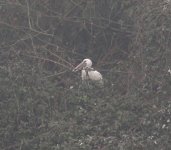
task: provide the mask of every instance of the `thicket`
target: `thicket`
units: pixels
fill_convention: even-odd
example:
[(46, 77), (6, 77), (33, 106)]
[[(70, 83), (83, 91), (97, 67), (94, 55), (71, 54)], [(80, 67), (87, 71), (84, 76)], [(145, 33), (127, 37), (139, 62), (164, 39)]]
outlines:
[[(167, 0), (1, 0), (0, 3), (0, 149), (5, 150), (84, 150), (92, 149), (95, 150), (155, 150), (171, 150), (171, 74), (168, 73), (169, 65), (171, 68), (171, 1)], [(104, 88), (98, 88), (91, 85), (87, 88), (82, 85), (80, 74), (72, 72), (73, 67), (85, 58), (90, 58), (93, 62), (94, 68), (102, 73), (105, 83)]]

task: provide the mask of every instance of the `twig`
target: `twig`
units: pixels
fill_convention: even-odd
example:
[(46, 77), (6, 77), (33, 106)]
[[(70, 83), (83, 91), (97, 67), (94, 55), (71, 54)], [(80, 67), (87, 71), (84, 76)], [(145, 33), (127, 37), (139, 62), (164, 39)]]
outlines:
[(42, 79), (43, 80), (47, 78), (50, 78), (51, 77), (60, 75), (66, 73), (67, 71), (66, 70), (61, 72), (60, 72), (52, 75), (46, 76), (40, 79)]
[(28, 0), (26, 0), (27, 6), (27, 13), (29, 26), (30, 30), (32, 30), (31, 19), (30, 14), (30, 10)]
[(69, 70), (71, 70), (73, 69), (65, 65), (55, 61), (51, 60), (50, 59), (41, 57), (28, 55), (23, 55), (26, 56), (33, 58), (40, 59), (46, 61), (52, 62), (61, 66)]
[(60, 60), (64, 61), (66, 63), (72, 67), (75, 67), (73, 65), (61, 57), (49, 50), (50, 49), (44, 48), (45, 49), (50, 53), (56, 57)]
[(26, 29), (24, 30), (29, 30), (33, 32), (34, 32), (48, 36), (54, 37), (53, 36), (55, 35), (44, 32), (33, 29), (28, 28), (23, 26), (17, 26), (11, 25), (5, 22), (2, 22), (1, 20), (0, 24), (2, 24), (15, 29), (17, 30)]

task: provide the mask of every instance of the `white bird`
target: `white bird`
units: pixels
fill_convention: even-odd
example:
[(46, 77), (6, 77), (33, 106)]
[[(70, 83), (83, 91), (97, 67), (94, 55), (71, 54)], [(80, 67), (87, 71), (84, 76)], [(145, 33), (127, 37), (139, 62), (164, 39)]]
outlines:
[(171, 76), (171, 69), (169, 67), (168, 71)]
[(73, 69), (74, 72), (76, 72), (80, 70), (82, 70), (81, 75), (81, 77), (83, 81), (88, 80), (96, 81), (97, 82), (101, 84), (103, 84), (103, 78), (100, 72), (97, 71), (92, 68), (92, 61), (89, 59), (84, 59), (80, 64)]

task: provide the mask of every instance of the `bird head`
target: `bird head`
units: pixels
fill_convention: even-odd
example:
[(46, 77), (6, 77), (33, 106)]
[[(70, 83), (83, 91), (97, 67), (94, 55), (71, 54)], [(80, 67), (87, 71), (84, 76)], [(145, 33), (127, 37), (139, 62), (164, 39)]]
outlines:
[(84, 59), (80, 64), (73, 69), (74, 72), (76, 72), (82, 69), (87, 68), (91, 68), (92, 64), (92, 61), (89, 59)]

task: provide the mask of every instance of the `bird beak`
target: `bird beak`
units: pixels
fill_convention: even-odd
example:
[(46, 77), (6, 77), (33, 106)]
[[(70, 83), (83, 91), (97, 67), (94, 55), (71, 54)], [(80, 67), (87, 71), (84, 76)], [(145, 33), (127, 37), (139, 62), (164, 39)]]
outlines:
[(72, 70), (74, 71), (72, 72), (77, 72), (77, 71), (82, 69), (82, 68), (86, 66), (86, 62), (82, 62)]

